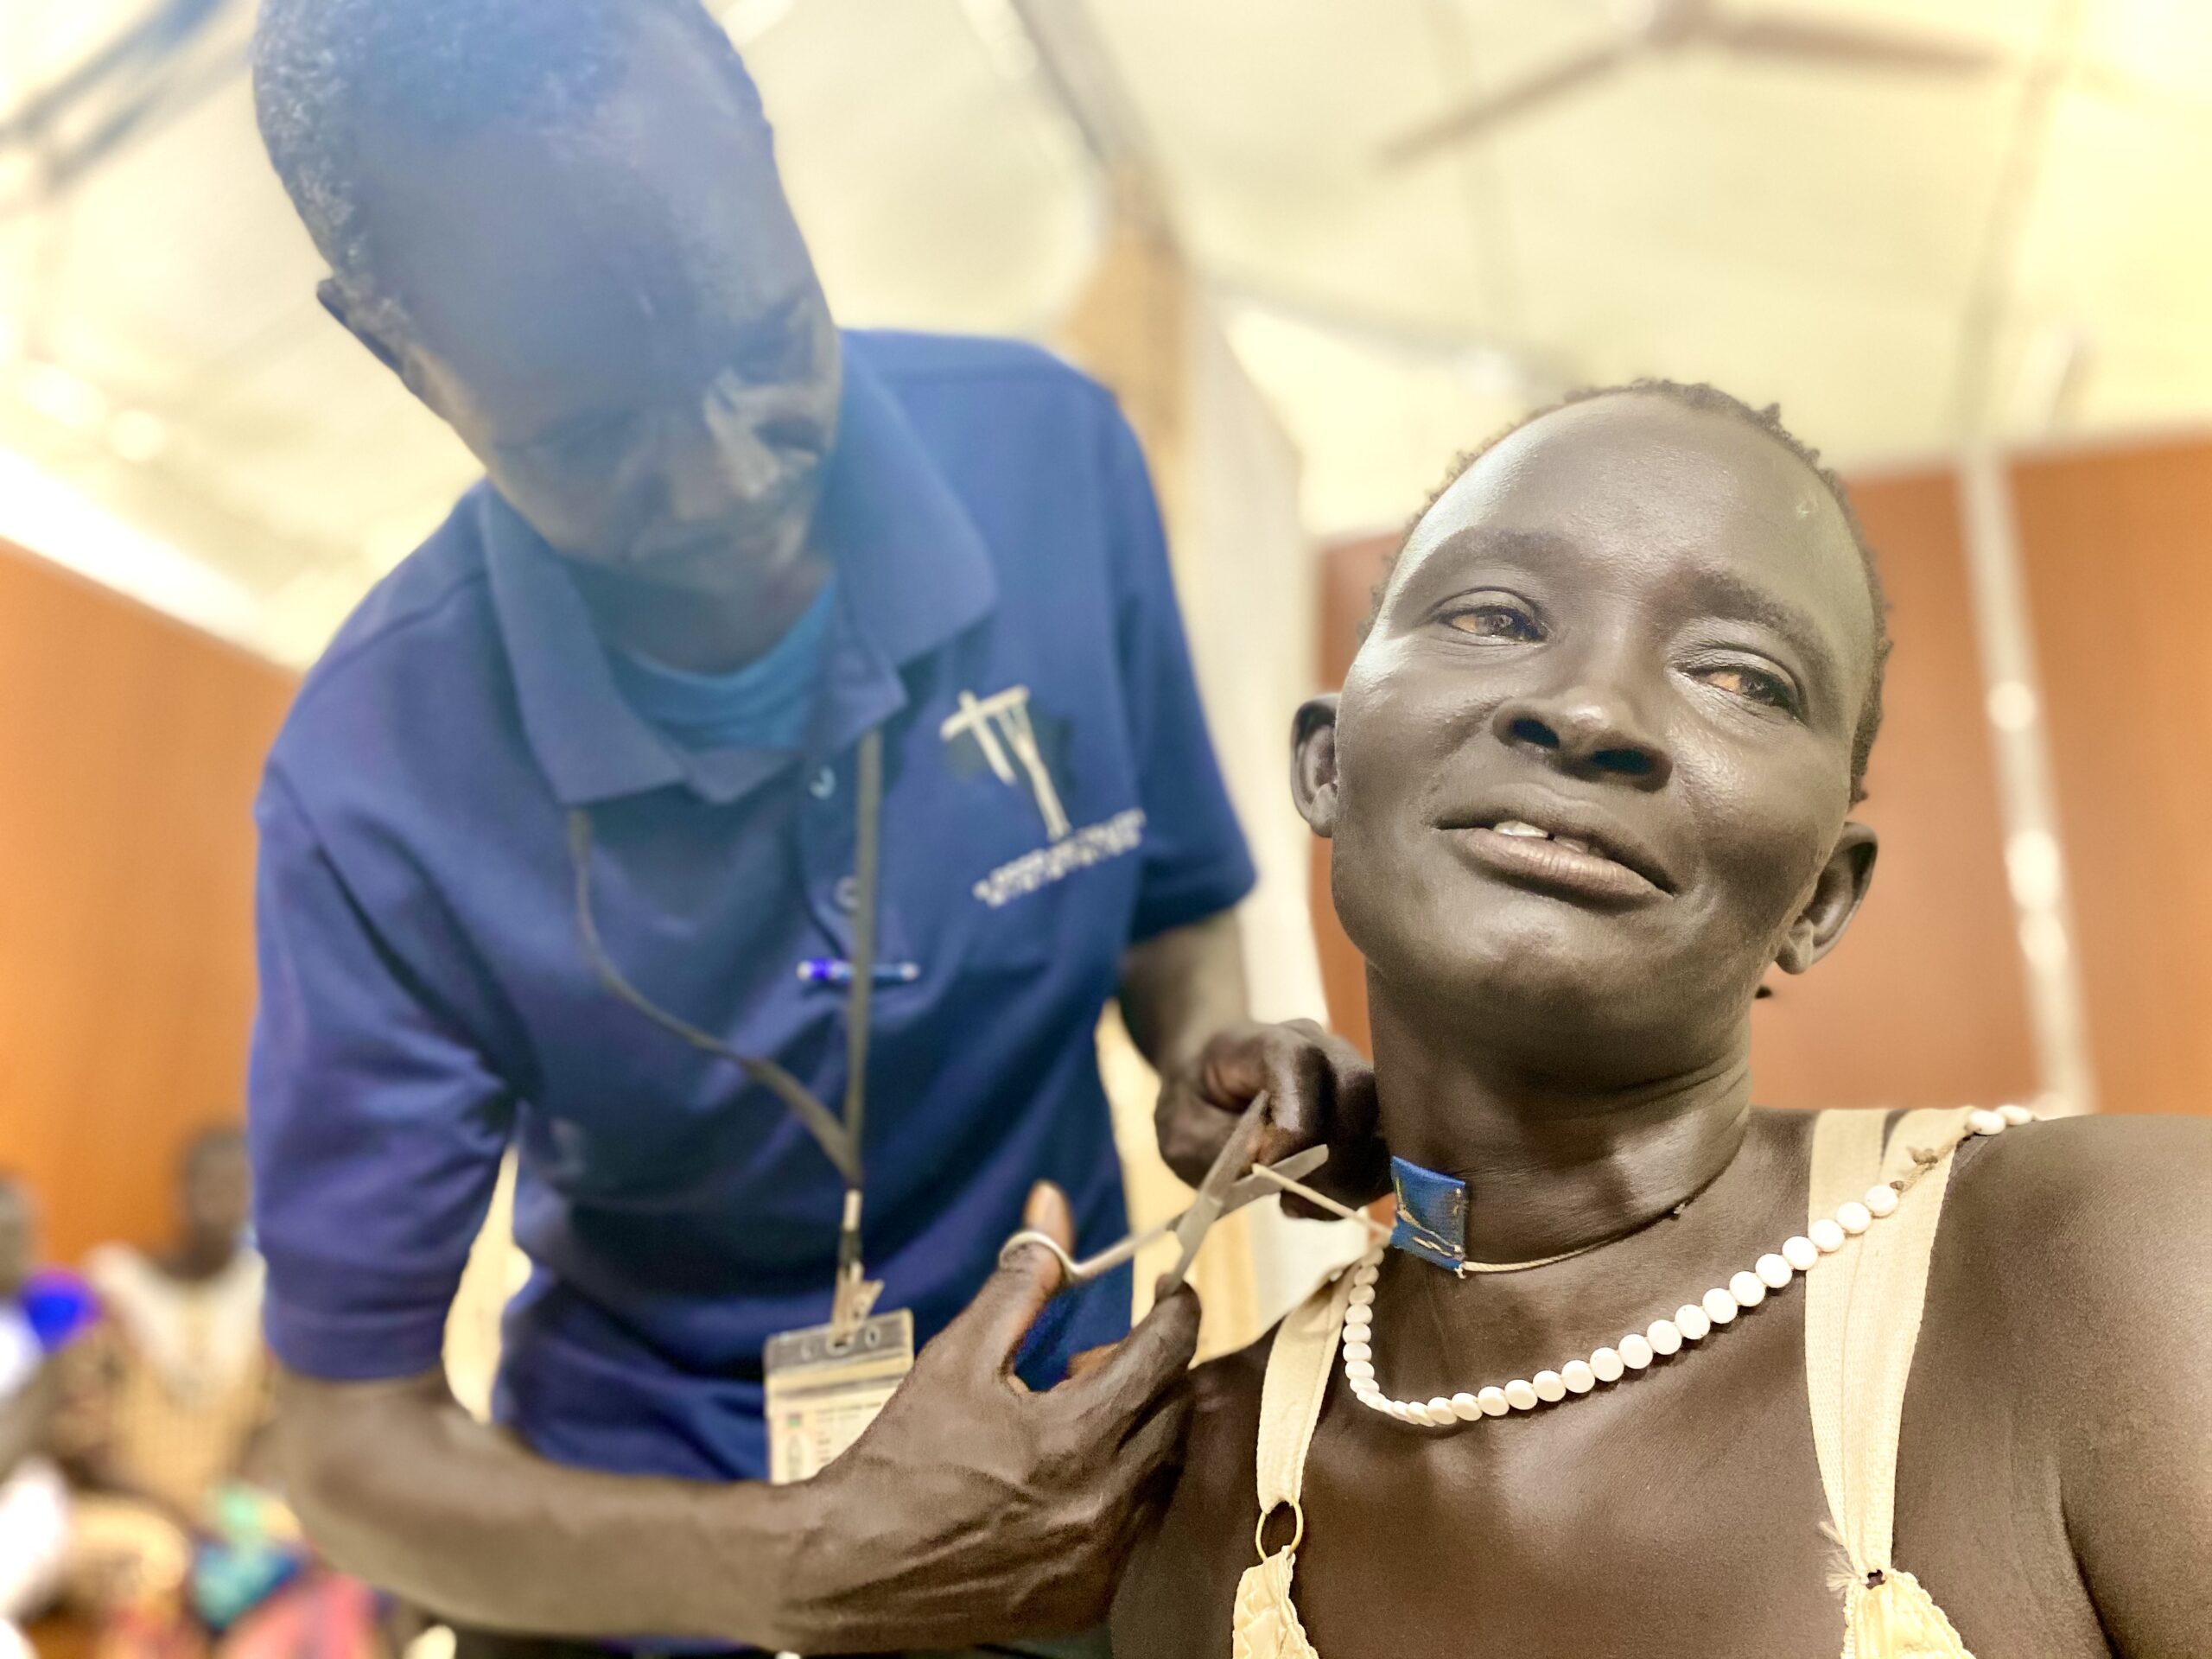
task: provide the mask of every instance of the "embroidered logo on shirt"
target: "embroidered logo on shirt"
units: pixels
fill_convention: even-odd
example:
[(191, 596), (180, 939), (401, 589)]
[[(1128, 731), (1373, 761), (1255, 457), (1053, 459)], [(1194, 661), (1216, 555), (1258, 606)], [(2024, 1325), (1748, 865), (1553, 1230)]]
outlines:
[(1028, 688), (1018, 685), (981, 697), (968, 690), (959, 693), (957, 709), (939, 728), (956, 772), (973, 777), (988, 769), (1003, 785), (1027, 793), (1044, 823), (1049, 843), (995, 868), (970, 889), (977, 899), (995, 910), (1077, 872), (1134, 850), (1141, 842), (1146, 819), (1141, 809), (1129, 808), (1101, 823), (1077, 829), (1069, 820), (1054, 774), (1052, 756), (1065, 760), (1066, 726), (1039, 712), (1033, 715)]
[(974, 896), (994, 909), (1058, 880), (1077, 871), (1133, 851), (1141, 842), (1147, 816), (1141, 809), (1131, 808), (1106, 821), (1074, 831), (1059, 840), (1001, 866), (973, 887)]
[(941, 738), (950, 745), (964, 736), (971, 737), (995, 776), (1007, 786), (1020, 787), (1025, 778), (1052, 842), (1065, 841), (1072, 830), (1029, 716), (1027, 687), (1014, 686), (981, 699), (967, 690), (960, 692), (958, 710), (941, 724)]

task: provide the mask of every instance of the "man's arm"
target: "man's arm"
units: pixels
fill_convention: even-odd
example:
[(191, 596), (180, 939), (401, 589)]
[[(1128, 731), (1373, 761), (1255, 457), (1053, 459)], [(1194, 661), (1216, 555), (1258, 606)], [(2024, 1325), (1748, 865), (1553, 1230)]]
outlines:
[[(821, 1477), (793, 1486), (715, 1485), (602, 1474), (555, 1465), (467, 1415), (435, 1373), (386, 1382), (327, 1383), (286, 1373), (281, 1385), (280, 1439), (291, 1503), (335, 1564), (447, 1617), (495, 1628), (578, 1637), (649, 1632), (810, 1652), (937, 1648), (1075, 1630), (1103, 1618), (1126, 1548), (1153, 1521), (1186, 1417), (1180, 1382), (1196, 1344), (1196, 1299), (1172, 1297), (1104, 1362), (1046, 1394), (1030, 1394), (1010, 1374), (1022, 1337), (1058, 1283), (1058, 1266), (1040, 1250), (1027, 1250), (997, 1273), (959, 1319), (926, 1349), (880, 1420)], [(1069, 1236), (1064, 1200), (1029, 1220)]]
[(2212, 1640), (2212, 1122), (2174, 1116), (2057, 1120), (2006, 1135), (1988, 1148), (1974, 1184), (2003, 1205), (2005, 1248), (1992, 1270), (2001, 1276), (2024, 1387), (2056, 1449), (2065, 1528), (2101, 1624), (2126, 1659), (2181, 1659), (2206, 1653)]
[[(1213, 754), (1177, 604), (1160, 516), (1136, 439), (1124, 421), (1112, 413), (1103, 425), (1116, 629), (1132, 752), (1140, 757), (1140, 788), (1147, 821), (1134, 944), (1124, 955), (1121, 1002), (1132, 1036), (1162, 1080), (1154, 1122), (1164, 1160), (1186, 1183), (1198, 1183), (1246, 1105), (1263, 1088), (1270, 1093), (1269, 1127), (1259, 1147), (1262, 1161), (1273, 1162), (1311, 1145), (1328, 1143), (1332, 1155), (1316, 1183), (1341, 1201), (1363, 1202), (1387, 1190), (1387, 1158), (1373, 1137), (1372, 1077), (1363, 1056), (1309, 1020), (1268, 1027), (1249, 1022), (1235, 906), (1251, 888), (1255, 876)], [(1287, 1198), (1290, 1213), (1308, 1213), (1308, 1205)]]
[(1224, 912), (1202, 920), (1169, 930), (1129, 948), (1123, 957), (1119, 1001), (1124, 1021), (1139, 1052), (1164, 1079), (1195, 1065), (1208, 1040), (1220, 1031), (1248, 1020), (1249, 1008), (1244, 957), (1239, 926), (1234, 912)]

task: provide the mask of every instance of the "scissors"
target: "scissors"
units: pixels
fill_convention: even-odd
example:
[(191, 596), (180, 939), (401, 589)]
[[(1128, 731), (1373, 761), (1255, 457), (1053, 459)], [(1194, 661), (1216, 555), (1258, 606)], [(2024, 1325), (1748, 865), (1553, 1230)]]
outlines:
[(1284, 1184), (1300, 1182), (1326, 1162), (1329, 1149), (1318, 1146), (1294, 1154), (1273, 1166), (1247, 1170), (1266, 1119), (1268, 1096), (1263, 1092), (1254, 1097), (1209, 1169), (1191, 1205), (1175, 1218), (1125, 1239), (1093, 1256), (1077, 1260), (1052, 1236), (1033, 1229), (1017, 1232), (1003, 1245), (998, 1260), (1004, 1266), (1022, 1246), (1035, 1244), (1051, 1253), (1061, 1268), (1060, 1292), (1092, 1282), (1132, 1258), (1147, 1245), (1164, 1236), (1174, 1236), (1180, 1248), (1179, 1259), (1158, 1288), (1162, 1299), (1182, 1286), (1205, 1234), (1217, 1220), (1261, 1198), (1285, 1190)]

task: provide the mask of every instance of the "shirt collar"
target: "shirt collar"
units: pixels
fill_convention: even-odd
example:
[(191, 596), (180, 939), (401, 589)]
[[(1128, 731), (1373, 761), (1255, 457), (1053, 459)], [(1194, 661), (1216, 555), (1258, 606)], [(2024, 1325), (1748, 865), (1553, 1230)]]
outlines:
[[(843, 596), (812, 732), (834, 753), (904, 703), (898, 668), (938, 648), (989, 614), (997, 597), (990, 556), (970, 517), (891, 393), (865, 361), (866, 342), (846, 335), (839, 434), (814, 524), (815, 544), (836, 565)], [(733, 799), (781, 769), (788, 757), (767, 766), (685, 756), (633, 710), (620, 691), (588, 608), (562, 560), (512, 506), (487, 485), (480, 496), (480, 524), (494, 613), (513, 677), (524, 735), (561, 804), (572, 808), (685, 783), (711, 798)]]

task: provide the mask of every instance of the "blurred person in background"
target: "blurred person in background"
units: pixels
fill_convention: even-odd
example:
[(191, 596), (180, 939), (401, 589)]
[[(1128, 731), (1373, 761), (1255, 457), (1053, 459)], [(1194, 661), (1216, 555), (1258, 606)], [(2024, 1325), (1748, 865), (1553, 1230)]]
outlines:
[(49, 1454), (61, 1392), (60, 1370), (50, 1361), (54, 1336), (42, 1332), (31, 1298), (36, 1255), (36, 1217), (31, 1196), (19, 1178), (0, 1172), (0, 1649), (22, 1649), (18, 1623), (43, 1612), (59, 1592), (69, 1542), (69, 1503), (61, 1475)]
[[(1249, 1027), (1234, 918), (1253, 872), (1208, 746), (1143, 461), (1103, 390), (1027, 345), (837, 331), (782, 189), (757, 92), (698, 0), (268, 0), (256, 41), (256, 98), (269, 153), (331, 270), (323, 304), (474, 452), (487, 480), (361, 606), (309, 677), (271, 756), (259, 805), (261, 993), (250, 1111), (290, 1493), (339, 1561), (462, 1624), (464, 1653), (502, 1646), (476, 1627), (581, 1637), (651, 1631), (824, 1653), (1070, 1633), (1102, 1614), (1121, 1550), (1177, 1445), (1193, 1300), (1170, 1297), (1111, 1358), (1048, 1391), (1010, 1376), (1042, 1383), (1128, 1328), (1128, 1274), (1040, 1313), (1058, 1273), (1036, 1249), (993, 1274), (999, 1243), (1027, 1220), (1094, 1249), (1127, 1226), (1093, 1031), (1109, 997), (1162, 1075), (1162, 1136), (1179, 1168), (1201, 1167), (1244, 1100), (1272, 1082), (1280, 1142), (1309, 1136), (1345, 1062), (1316, 1032)], [(817, 1478), (770, 1488), (761, 1413), (763, 1344), (820, 1321), (865, 1263), (932, 1344), (883, 1419)], [(508, 1315), (495, 1433), (458, 1408), (438, 1368), (448, 1306), (508, 1147), (519, 1153), (516, 1235), (537, 1270)], [(862, 1147), (841, 1144), (835, 1109), (863, 1031), (874, 1109)], [(874, 985), (873, 1020), (850, 1020), (841, 974)], [(853, 965), (872, 900), (878, 974)], [(856, 855), (880, 825), (880, 898)]]
[(152, 1255), (120, 1243), (100, 1246), (87, 1258), (86, 1274), (100, 1299), (103, 1318), (73, 1357), (70, 1465), (79, 1495), (80, 1577), (108, 1584), (110, 1600), (179, 1589), (197, 1544), (226, 1533), (219, 1510), (226, 1487), (247, 1478), (268, 1411), (268, 1368), (260, 1330), (264, 1267), (245, 1240), (250, 1211), (250, 1174), (240, 1131), (219, 1128), (194, 1138), (179, 1158), (175, 1232), (168, 1249)]

